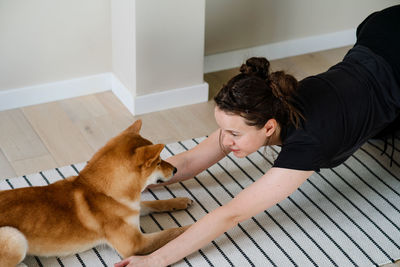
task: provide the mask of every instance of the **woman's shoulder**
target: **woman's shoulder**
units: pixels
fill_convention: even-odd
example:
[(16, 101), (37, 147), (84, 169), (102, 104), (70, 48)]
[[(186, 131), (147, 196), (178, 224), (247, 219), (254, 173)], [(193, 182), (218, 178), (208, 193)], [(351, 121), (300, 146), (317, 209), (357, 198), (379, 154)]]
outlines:
[(282, 145), (278, 156), (274, 163), (274, 167), (286, 168), (300, 170), (310, 170), (319, 171), (319, 164), (322, 157), (321, 152), (321, 148), (320, 141), (314, 136), (301, 127), (299, 128), (289, 127)]

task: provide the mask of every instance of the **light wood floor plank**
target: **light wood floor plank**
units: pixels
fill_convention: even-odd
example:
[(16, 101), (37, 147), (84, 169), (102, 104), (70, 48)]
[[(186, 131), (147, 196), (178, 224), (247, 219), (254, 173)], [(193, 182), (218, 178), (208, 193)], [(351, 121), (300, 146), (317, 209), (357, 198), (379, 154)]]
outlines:
[(48, 151), (42, 142), (41, 138), (36, 133), (20, 109), (13, 109), (6, 111), (0, 112), (0, 147), (9, 161), (13, 161), (31, 158), (41, 156), (48, 154)]
[(129, 126), (134, 120), (133, 116), (129, 112), (111, 92), (109, 92), (91, 95), (61, 101), (61, 105), (64, 110), (73, 123), (79, 130), (86, 141), (95, 152), (106, 143), (110, 139)]
[(0, 150), (0, 179), (11, 178), (17, 176), (16, 172), (15, 171), (1, 149)]
[(132, 121), (133, 123), (133, 118), (130, 122), (121, 123), (121, 120), (111, 114), (106, 114), (108, 115), (98, 116), (91, 119), (83, 120), (78, 121), (74, 123), (79, 129), (86, 141), (91, 147), (96, 152), (100, 147), (104, 146), (107, 141), (111, 138), (115, 136), (130, 125), (129, 123)]
[(169, 143), (201, 136), (208, 135), (218, 127), (214, 119), (214, 103), (210, 100), (209, 102), (186, 106), (148, 114), (134, 117), (142, 119), (143, 124), (141, 133), (152, 141), (165, 144)]
[(111, 91), (106, 91), (106, 92), (95, 94), (95, 95), (100, 102), (101, 102), (105, 109), (107, 109), (108, 114), (114, 114), (122, 120), (126, 121), (131, 121), (133, 116), (129, 111), (118, 99)]
[(106, 109), (98, 99), (95, 95), (88, 95), (86, 96), (78, 97), (64, 100), (60, 101), (60, 104), (72, 122), (80, 121), (85, 120), (89, 120), (96, 117), (107, 115), (108, 113)]
[(32, 125), (35, 130), (38, 134), (54, 159), (61, 166), (68, 165), (72, 163), (87, 161), (92, 155), (94, 151), (88, 144), (76, 126), (72, 122), (66, 113), (61, 107), (59, 101), (45, 104), (27, 107), (23, 108), (23, 112)]
[[(48, 154), (46, 155), (40, 156), (22, 160), (19, 160), (11, 162), (11, 164), (13, 167), (17, 175), (19, 176), (31, 174), (46, 170), (51, 169), (58, 167), (60, 167), (60, 164), (56, 162), (52, 155)], [(66, 165), (68, 164), (64, 164), (62, 165)]]

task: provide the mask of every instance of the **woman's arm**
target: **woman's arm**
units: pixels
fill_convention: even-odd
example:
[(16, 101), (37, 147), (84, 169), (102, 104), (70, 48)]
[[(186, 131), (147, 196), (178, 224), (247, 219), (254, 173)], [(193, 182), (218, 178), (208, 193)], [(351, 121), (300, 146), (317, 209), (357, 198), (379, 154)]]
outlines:
[[(165, 183), (154, 185), (148, 187), (155, 187), (162, 186), (174, 183), (188, 179), (193, 177), (204, 170), (213, 165), (224, 157), (225, 155), (221, 148), (219, 144), (219, 135), (220, 131), (219, 129), (214, 132), (206, 139), (193, 148), (187, 151), (177, 154), (165, 160), (170, 163), (176, 167), (178, 171), (171, 180)], [(226, 153), (230, 153), (227, 150)]]
[(173, 263), (198, 250), (222, 234), (235, 226), (239, 223), (246, 220), (276, 204), (287, 197), (299, 187), (313, 172), (311, 171), (301, 171), (278, 168), (271, 168), (267, 173), (251, 185), (238, 194), (235, 198), (225, 205), (216, 209), (205, 216), (195, 223), (185, 232), (158, 250), (147, 256), (141, 257), (131, 257), (124, 261), (115, 266), (165, 266)]

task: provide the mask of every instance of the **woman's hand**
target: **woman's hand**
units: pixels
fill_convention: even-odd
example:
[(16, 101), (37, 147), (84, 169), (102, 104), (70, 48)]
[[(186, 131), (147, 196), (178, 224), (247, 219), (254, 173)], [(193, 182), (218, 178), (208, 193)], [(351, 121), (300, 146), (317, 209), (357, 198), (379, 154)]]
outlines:
[(131, 256), (115, 264), (114, 263), (114, 267), (153, 267), (161, 266), (160, 267), (163, 265), (157, 265), (156, 263), (152, 262), (151, 263), (151, 258), (148, 256)]

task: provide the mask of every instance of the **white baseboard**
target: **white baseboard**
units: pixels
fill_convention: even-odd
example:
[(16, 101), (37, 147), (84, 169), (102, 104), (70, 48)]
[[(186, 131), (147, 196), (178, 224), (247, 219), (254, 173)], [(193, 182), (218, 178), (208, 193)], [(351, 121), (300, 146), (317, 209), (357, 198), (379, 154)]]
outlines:
[(135, 115), (153, 112), (172, 108), (177, 107), (199, 103), (208, 101), (208, 83), (202, 83), (202, 84), (181, 88), (150, 94), (135, 97)]
[(128, 109), (133, 115), (138, 115), (172, 108), (187, 105), (199, 103), (208, 101), (208, 84), (204, 83), (197, 85), (169, 90), (140, 96), (132, 97), (129, 91), (119, 80), (115, 75), (112, 75), (113, 82), (112, 83), (112, 91), (117, 97)]
[(270, 60), (278, 59), (293, 56), (320, 51), (330, 49), (341, 47), (354, 44), (356, 40), (355, 29), (350, 29), (348, 30), (320, 35), (274, 43), (255, 47), (210, 55), (205, 57), (204, 64), (204, 72), (206, 73), (238, 67), (245, 62), (246, 59), (250, 57), (257, 56), (265, 57)]
[(0, 111), (10, 109), (56, 101), (68, 98), (76, 97), (110, 90), (111, 86), (111, 73), (104, 73), (101, 74), (57, 82), (43, 84), (39, 85), (1, 91), (0, 92)]
[(74, 79), (14, 89), (0, 91), (0, 111), (56, 101), (69, 98), (102, 92), (111, 90), (133, 115), (137, 115), (187, 105), (208, 101), (208, 84), (204, 83), (197, 85), (181, 88), (135, 97), (119, 80), (113, 73), (105, 73), (96, 75)]

